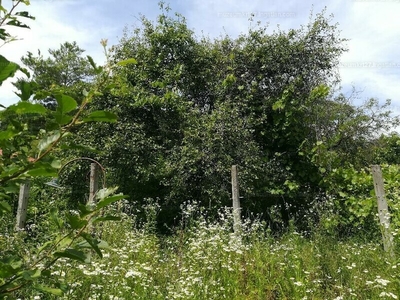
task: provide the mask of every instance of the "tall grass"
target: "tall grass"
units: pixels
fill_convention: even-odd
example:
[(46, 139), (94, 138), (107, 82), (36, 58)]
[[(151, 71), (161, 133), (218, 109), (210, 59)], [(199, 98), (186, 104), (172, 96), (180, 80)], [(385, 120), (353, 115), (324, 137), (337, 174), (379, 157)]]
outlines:
[[(206, 213), (191, 203), (184, 210), (182, 216), (182, 225), (172, 236), (158, 236), (151, 225), (139, 226), (131, 217), (124, 215), (123, 221), (116, 223), (108, 223), (101, 229), (103, 238), (109, 242), (110, 248), (106, 250), (102, 261), (94, 256), (92, 264), (84, 264), (61, 261), (52, 269), (52, 274), (64, 279), (66, 292), (62, 299), (275, 299), (397, 299), (400, 295), (400, 262), (387, 256), (378, 242), (360, 242), (354, 239), (340, 241), (318, 230), (305, 236), (293, 229), (278, 238), (272, 236), (262, 222), (255, 220), (245, 220), (242, 225), (242, 233), (238, 235), (232, 232), (232, 215), (229, 210), (221, 211), (218, 221), (207, 220)], [(56, 299), (48, 295), (38, 293), (27, 288), (15, 297), (22, 299)]]

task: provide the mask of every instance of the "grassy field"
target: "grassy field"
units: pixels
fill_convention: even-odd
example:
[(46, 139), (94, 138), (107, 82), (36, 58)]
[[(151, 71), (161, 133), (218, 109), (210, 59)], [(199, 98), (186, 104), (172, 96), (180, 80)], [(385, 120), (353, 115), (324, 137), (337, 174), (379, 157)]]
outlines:
[(81, 264), (64, 260), (60, 260), (52, 270), (52, 274), (65, 280), (67, 292), (62, 298), (38, 293), (27, 288), (15, 295), (16, 299), (186, 299), (364, 299), (397, 299), (400, 295), (400, 262), (384, 253), (379, 241), (373, 242), (358, 241), (354, 238), (340, 241), (317, 230), (306, 237), (293, 229), (279, 237), (273, 237), (263, 223), (256, 221), (244, 221), (240, 237), (232, 233), (232, 218), (228, 212), (221, 213), (218, 222), (209, 222), (199, 212), (195, 219), (192, 212), (197, 208), (192, 208), (182, 221), (185, 225), (185, 229), (177, 230), (175, 234), (170, 236), (158, 236), (150, 225), (139, 228), (134, 221), (126, 215), (122, 222), (108, 223), (102, 228), (102, 238), (109, 242), (110, 248), (105, 250), (103, 259), (98, 259), (94, 254), (92, 264)]

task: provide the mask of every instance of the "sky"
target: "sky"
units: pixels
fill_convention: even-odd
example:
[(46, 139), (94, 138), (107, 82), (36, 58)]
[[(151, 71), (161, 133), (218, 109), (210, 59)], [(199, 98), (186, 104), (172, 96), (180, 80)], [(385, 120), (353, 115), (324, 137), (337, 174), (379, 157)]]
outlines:
[[(233, 38), (255, 26), (256, 21), (269, 25), (271, 32), (279, 26), (282, 30), (296, 29), (309, 22), (311, 11), (314, 15), (326, 8), (326, 16), (333, 14), (333, 23), (338, 23), (342, 38), (349, 39), (346, 43), (348, 50), (341, 58), (339, 68), (342, 90), (349, 97), (353, 86), (360, 93), (354, 104), (358, 105), (370, 98), (378, 98), (382, 104), (386, 99), (392, 99), (392, 110), (400, 115), (400, 0), (306, 0), (300, 1), (288, 0), (284, 1), (274, 0), (165, 0), (173, 12), (177, 12), (186, 17), (189, 28), (193, 30), (198, 37), (205, 36), (215, 38), (227, 34)], [(26, 10), (36, 17), (35, 21), (28, 20), (31, 29), (16, 29), (11, 32), (21, 39), (0, 47), (0, 54), (12, 61), (19, 62), (21, 57), (29, 51), (35, 54), (39, 48), (43, 55), (47, 55), (49, 49), (57, 49), (61, 43), (76, 41), (80, 47), (86, 50), (85, 54), (92, 56), (99, 65), (105, 62), (100, 39), (108, 39), (108, 46), (116, 45), (123, 34), (125, 28), (131, 29), (140, 26), (140, 16), (144, 15), (151, 20), (155, 20), (160, 11), (158, 6), (159, 0), (138, 1), (134, 0), (100, 0), (92, 1), (70, 0), (31, 0), (31, 5), (27, 7), (20, 6), (20, 10)], [(0, 104), (7, 106), (18, 100), (9, 81), (0, 86)], [(3, 0), (3, 6), (9, 8), (12, 0)], [(252, 13), (255, 17), (253, 23), (248, 19)]]

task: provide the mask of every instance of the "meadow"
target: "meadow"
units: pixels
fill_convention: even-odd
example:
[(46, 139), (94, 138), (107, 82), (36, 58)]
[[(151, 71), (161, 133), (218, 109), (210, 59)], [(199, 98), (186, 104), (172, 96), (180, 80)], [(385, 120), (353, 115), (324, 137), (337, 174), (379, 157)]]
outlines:
[[(122, 221), (103, 224), (101, 228), (95, 228), (95, 233), (109, 244), (104, 249), (104, 257), (100, 259), (93, 255), (92, 262), (88, 264), (61, 259), (51, 269), (52, 276), (65, 283), (62, 287), (65, 293), (62, 297), (38, 292), (27, 287), (6, 299), (161, 299), (377, 299), (397, 299), (400, 295), (400, 261), (384, 252), (379, 240), (366, 240), (359, 237), (338, 238), (325, 232), (320, 228), (316, 228), (310, 232), (297, 232), (293, 226), (278, 236), (273, 234), (265, 223), (256, 218), (243, 220), (240, 232), (234, 233), (232, 229), (233, 219), (231, 211), (226, 208), (220, 211), (218, 221), (209, 221), (205, 210), (192, 203), (184, 207), (181, 217), (181, 226), (170, 235), (157, 235), (155, 228), (154, 219), (157, 213), (157, 206), (150, 207), (148, 220), (144, 225), (128, 214), (120, 213)], [(2, 237), (3, 247), (21, 247), (21, 240)]]

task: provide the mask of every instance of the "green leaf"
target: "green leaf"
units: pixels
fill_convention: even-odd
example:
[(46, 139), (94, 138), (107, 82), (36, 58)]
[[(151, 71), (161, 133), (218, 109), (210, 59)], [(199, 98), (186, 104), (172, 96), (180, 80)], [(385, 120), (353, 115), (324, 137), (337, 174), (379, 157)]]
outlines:
[(16, 165), (12, 165), (10, 166), (6, 166), (2, 172), (0, 172), (0, 178), (4, 178), (10, 176), (11, 176), (16, 173), (21, 171), (23, 168), (22, 166)]
[(11, 276), (16, 274), (17, 272), (16, 270), (12, 268), (9, 264), (5, 264), (1, 262), (0, 263), (0, 278), (6, 278), (11, 277)]
[(21, 276), (26, 280), (31, 281), (40, 277), (41, 275), (41, 271), (38, 269), (34, 270), (23, 270), (25, 271), (21, 272)]
[(47, 293), (52, 294), (56, 296), (61, 296), (63, 295), (63, 291), (61, 289), (53, 288), (41, 285), (35, 285), (32, 287), (36, 290)]
[(72, 116), (67, 115), (63, 115), (59, 113), (55, 112), (57, 113), (54, 114), (56, 122), (60, 125), (64, 125), (70, 123), (72, 120)]
[(275, 102), (272, 107), (273, 110), (277, 110), (284, 109), (285, 107), (285, 105), (282, 100), (279, 100)]
[(0, 216), (2, 212), (9, 213), (11, 212), (11, 207), (8, 203), (4, 201), (0, 201)]
[(103, 222), (106, 221), (120, 221), (121, 219), (120, 217), (111, 215), (105, 215), (107, 216), (96, 218), (97, 219), (93, 220), (93, 223)]
[(68, 123), (72, 120), (71, 116), (67, 115), (67, 113), (77, 108), (77, 102), (71, 97), (63, 94), (59, 94), (55, 96), (55, 97), (57, 101), (57, 109), (55, 113), (54, 114), (55, 119), (59, 125), (64, 125)]
[(39, 253), (46, 249), (51, 248), (49, 247), (53, 245), (53, 241), (48, 241), (46, 242), (41, 246), (38, 248), (38, 253)]
[(56, 177), (57, 175), (57, 170), (50, 166), (40, 165), (36, 166), (35, 164), (35, 167), (27, 172), (28, 175), (35, 177)]
[(4, 257), (0, 256), (0, 278), (7, 278), (18, 273), (20, 271), (22, 264), (22, 262), (20, 258), (12, 254)]
[(100, 74), (103, 70), (103, 68), (101, 67), (96, 66), (96, 65), (92, 57), (88, 55), (87, 57), (90, 64), (93, 68), (94, 69), (96, 74)]
[(96, 194), (96, 198), (100, 200), (101, 200), (113, 194), (117, 191), (118, 187), (115, 187), (111, 188), (104, 188), (99, 190)]
[(95, 111), (91, 113), (87, 117), (82, 120), (85, 122), (108, 122), (113, 123), (117, 121), (117, 117), (115, 113), (104, 111)]
[(43, 151), (47, 149), (51, 144), (58, 140), (60, 136), (60, 132), (59, 131), (55, 131), (50, 135), (45, 137), (41, 140), (40, 141), (38, 145), (39, 151)]
[(55, 159), (51, 162), (51, 166), (56, 169), (60, 169), (62, 166), (61, 160), (57, 159)]
[(20, 132), (19, 130), (11, 126), (10, 126), (6, 129), (8, 130), (0, 131), (0, 141), (2, 140), (6, 140), (10, 139), (15, 136), (19, 134)]
[(77, 108), (77, 104), (76, 100), (69, 96), (63, 94), (59, 94), (55, 96), (56, 99), (58, 104), (57, 107), (57, 112), (58, 112), (62, 115), (63, 115)]
[(39, 104), (35, 104), (25, 101), (21, 101), (17, 103), (17, 104), (9, 106), (8, 109), (8, 110), (13, 111), (18, 114), (33, 113), (41, 114), (45, 114), (47, 111), (47, 110), (43, 105)]
[(51, 276), (51, 271), (49, 270), (43, 270), (41, 275), (44, 277), (46, 277), (50, 278), (52, 275)]
[(228, 87), (232, 85), (236, 82), (236, 77), (232, 74), (228, 74), (224, 80), (223, 79), (222, 86), (224, 87)]
[(88, 223), (88, 221), (84, 219), (81, 219), (80, 216), (71, 214), (70, 214), (68, 215), (67, 216), (68, 222), (72, 228), (73, 229), (80, 229), (87, 225)]
[(97, 210), (109, 205), (110, 204), (119, 201), (119, 200), (127, 198), (127, 196), (122, 194), (118, 194), (120, 195), (116, 195), (105, 198), (102, 200), (97, 204), (96, 209)]
[(74, 260), (76, 260), (82, 262), (86, 262), (87, 258), (86, 254), (84, 252), (77, 250), (69, 248), (61, 252), (55, 252), (54, 255), (56, 257), (61, 257), (68, 258)]
[(112, 83), (108, 85), (103, 89), (107, 90), (110, 90), (117, 87), (118, 86), (114, 83)]
[(56, 225), (59, 230), (62, 230), (63, 228), (63, 220), (59, 217), (58, 210), (55, 208), (51, 208), (50, 211), (50, 220)]
[(78, 206), (80, 217), (82, 218), (94, 212), (94, 211), (89, 208), (88, 206), (81, 204), (78, 205)]
[(118, 62), (117, 65), (121, 66), (125, 66), (129, 64), (137, 64), (137, 60), (133, 58), (128, 59), (124, 60)]
[(32, 93), (32, 87), (30, 83), (26, 81), (22, 81), (19, 86), (19, 88), (21, 92), (21, 94), (17, 93), (15, 94), (20, 97), (21, 100), (26, 101), (31, 97)]
[(3, 81), (4, 81), (8, 78), (13, 77), (15, 73), (19, 68), (20, 67), (16, 64), (7, 60), (4, 56), (0, 55), (0, 86), (2, 85)]
[(98, 246), (99, 242), (98, 240), (93, 238), (90, 234), (83, 232), (80, 235), (87, 241), (92, 248), (98, 255), (101, 259), (103, 257), (102, 253)]
[[(102, 240), (99, 240), (99, 243), (97, 245), (99, 249), (110, 249), (110, 248), (107, 242)], [(92, 248), (90, 244), (86, 241), (82, 241), (82, 242), (77, 243), (77, 247), (82, 248)]]
[(15, 15), (28, 18), (34, 20), (35, 20), (35, 17), (32, 16), (28, 13), (30, 12), (24, 11), (20, 12), (16, 12)]
[(14, 19), (10, 21), (6, 23), (6, 24), (10, 26), (14, 26), (22, 28), (27, 28), (29, 29), (30, 27), (16, 19)]

